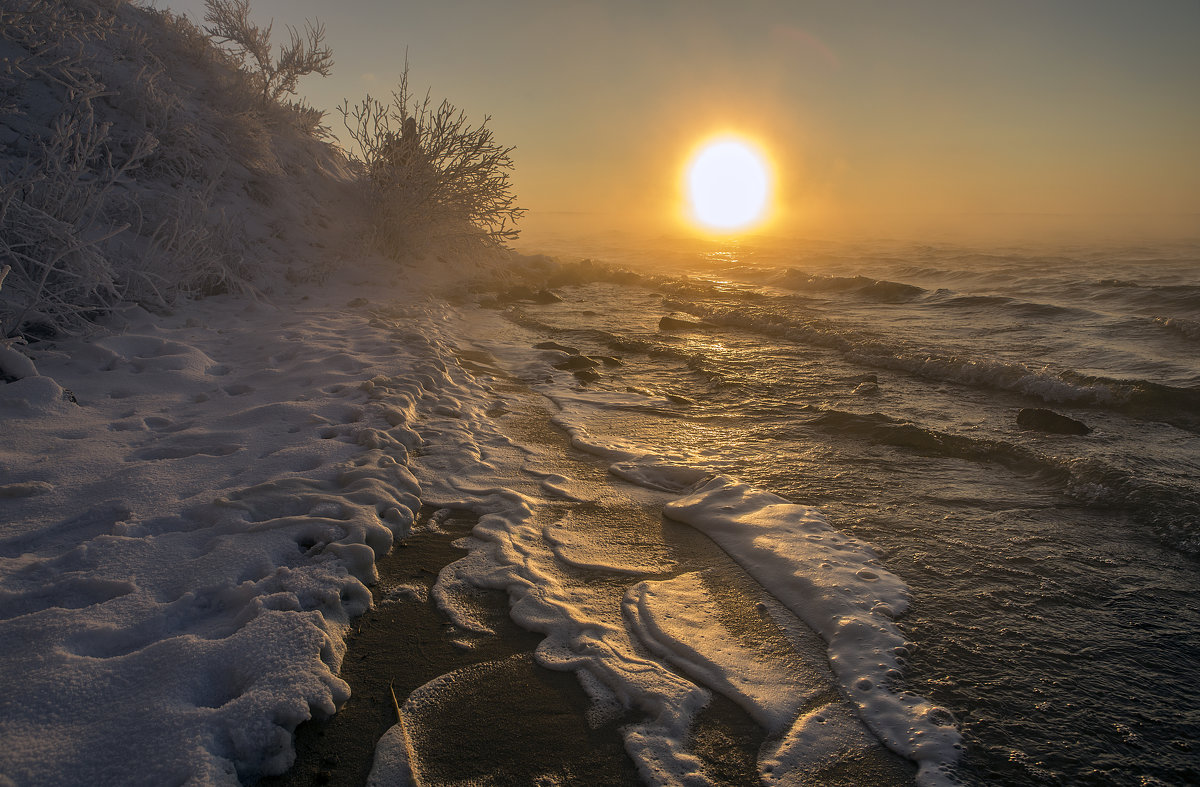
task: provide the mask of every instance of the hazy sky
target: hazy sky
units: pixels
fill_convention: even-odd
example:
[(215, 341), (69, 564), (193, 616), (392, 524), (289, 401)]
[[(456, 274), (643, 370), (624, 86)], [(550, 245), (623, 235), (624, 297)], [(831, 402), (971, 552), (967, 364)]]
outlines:
[[(1199, 213), (1200, 200), (1200, 0), (993, 0), (856, 1), (752, 0), (729, 2), (481, 0), (399, 3), (376, 0), (255, 0), (252, 11), (262, 21), (299, 24), (307, 17), (324, 21), (336, 61), (332, 78), (307, 81), (302, 87), (311, 103), (331, 111), (344, 98), (387, 94), (399, 76), (407, 48), (412, 85), (449, 99), (477, 120), (488, 114), (499, 142), (516, 146), (514, 178), (521, 203), (536, 211), (608, 211), (656, 222), (674, 214), (681, 163), (695, 141), (716, 130), (740, 130), (758, 139), (775, 157), (785, 221), (802, 230), (883, 214), (1032, 213)], [(199, 19), (203, 0), (162, 0), (165, 5)]]

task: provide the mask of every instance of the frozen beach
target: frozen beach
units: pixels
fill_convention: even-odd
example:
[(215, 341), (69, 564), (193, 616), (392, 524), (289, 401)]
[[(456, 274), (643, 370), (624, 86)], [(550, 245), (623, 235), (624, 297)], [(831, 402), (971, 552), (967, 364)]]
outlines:
[[(905, 606), (903, 586), (864, 549), (834, 532), (816, 512), (718, 478), (683, 496), (710, 471), (551, 425), (560, 409), (452, 333), (474, 318), (429, 296), (388, 287), (389, 266), (336, 287), (303, 288), (269, 305), (216, 296), (164, 317), (133, 313), (114, 333), (34, 353), (38, 373), (4, 385), (4, 615), (6, 695), (5, 726), (5, 774), (16, 783), (44, 780), (68, 783), (244, 780), (285, 769), (292, 760), (292, 730), (308, 717), (332, 714), (349, 696), (340, 674), (349, 622), (370, 607), (375, 562), (411, 533), (420, 508), (474, 513), (469, 557), (442, 567), (432, 588), (393, 587), (381, 604), (421, 603), (428, 592), (446, 616), (444, 638), (468, 651), (494, 627), (473, 600), (481, 587), (506, 590), (518, 625), (545, 636), (535, 651), (540, 665), (576, 673), (592, 700), (586, 715), (597, 727), (643, 715), (645, 720), (621, 728), (624, 744), (645, 779), (661, 783), (708, 782), (702, 760), (687, 750), (688, 729), (715, 689), (722, 691), (774, 737), (793, 732), (766, 749), (765, 775), (814, 765), (796, 716), (840, 725), (827, 757), (846, 745), (887, 773), (904, 772), (863, 726), (838, 690), (884, 683), (902, 639), (889, 620)], [(952, 760), (957, 733), (918, 700), (888, 693), (857, 705), (908, 755), (913, 734), (929, 734), (936, 764)], [(795, 527), (830, 546), (751, 548), (751, 542), (778, 542)], [(400, 698), (405, 718), (422, 719), (437, 687)], [(832, 641), (848, 672), (831, 671), (814, 630)], [(797, 596), (777, 600), (753, 585), (755, 565), (766, 587), (797, 585)], [(665, 504), (668, 516), (710, 533), (728, 554), (660, 517)], [(762, 622), (725, 629), (717, 622), (743, 608)], [(805, 566), (841, 566), (824, 592)], [(735, 500), (746, 521), (732, 530), (716, 512)], [(385, 737), (377, 778), (386, 783), (396, 765)], [(423, 755), (420, 722), (408, 721), (405, 747)], [(556, 351), (526, 350), (525, 364), (535, 363)], [(604, 472), (613, 461), (631, 485)], [(438, 529), (436, 516), (416, 529)]]
[(0, 176), (0, 785), (370, 784), (809, 785), (1168, 785), (1196, 783), (1200, 714), (1200, 300), (1198, 240), (834, 240), (544, 229), (517, 240), (509, 151), (449, 104), (421, 103), (404, 78), (394, 104), (344, 106), (354, 154), (333, 145), (321, 113), (295, 98), (297, 76), (329, 71), (322, 27), (309, 23), (275, 61), (269, 38), (228, 3), (207, 2), (214, 30), (127, 2), (17, 0), (0, 8)]
[[(1194, 573), (1189, 411), (1148, 420), (1129, 398), (1104, 399), (1095, 385), (1075, 391), (1051, 368), (1013, 392), (1007, 376), (946, 380), (754, 324), (720, 325), (717, 299), (737, 299), (743, 313), (794, 307), (765, 260), (733, 270), (723, 261), (650, 277), (608, 265), (516, 256), (482, 276), (469, 298), (413, 265), (398, 282), (392, 263), (368, 261), (340, 282), (298, 286), (267, 304), (220, 295), (163, 316), (133, 313), (112, 333), (34, 354), (38, 375), (4, 385), (4, 608), (6, 685), (5, 739), (27, 741), (5, 752), (5, 774), (14, 781), (248, 781), (291, 765), (293, 729), (346, 703), (346, 641), (358, 614), (397, 643), (362, 634), (359, 673), (372, 675), (375, 725), (395, 720), (386, 686), (397, 687), (401, 721), (348, 762), (308, 765), (295, 780), (371, 770), (373, 783), (451, 783), (503, 773), (615, 783), (1004, 783), (1187, 778), (1193, 633), (1187, 599)], [(1088, 420), (1091, 435), (1057, 435), (1018, 428), (1015, 411), (1038, 403)], [(803, 307), (846, 315), (868, 295), (849, 285)], [(946, 298), (910, 294), (875, 313), (943, 309)], [(752, 350), (792, 373), (762, 377), (736, 353)], [(577, 748), (541, 741), (570, 717)], [(1149, 318), (1163, 348), (1190, 339)], [(575, 680), (534, 691), (545, 668)], [(973, 409), (971, 417), (932, 405), (937, 396)], [(1154, 476), (1175, 451), (1177, 474)], [(394, 565), (378, 585), (377, 562)]]

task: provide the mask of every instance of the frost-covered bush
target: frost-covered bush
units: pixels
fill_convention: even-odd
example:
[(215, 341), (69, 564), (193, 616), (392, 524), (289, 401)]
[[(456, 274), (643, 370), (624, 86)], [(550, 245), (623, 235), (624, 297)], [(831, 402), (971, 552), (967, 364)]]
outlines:
[(268, 24), (264, 29), (255, 25), (249, 20), (250, 0), (205, 0), (206, 32), (218, 43), (227, 47), (238, 60), (248, 79), (260, 88), (263, 103), (278, 102), (296, 93), (299, 78), (315, 73), (328, 77), (333, 64), (332, 52), (324, 43), (325, 27), (319, 23), (306, 23), (303, 37), (295, 27), (287, 26), (290, 42), (280, 46), (278, 58), (273, 58), (271, 52), (271, 35), (273, 24)]
[(464, 113), (446, 100), (434, 105), (428, 92), (420, 101), (409, 92), (407, 63), (400, 82), (389, 104), (367, 96), (354, 107), (345, 102), (339, 109), (369, 182), (376, 211), (374, 226), (377, 243), (387, 252), (398, 255), (411, 248), (416, 238), (465, 239), (500, 247), (519, 235), (515, 225), (525, 211), (517, 206), (509, 177), (512, 148), (497, 144), (488, 126), (489, 116), (478, 127), (469, 123)]
[(97, 5), (63, 3), (50, 0), (13, 0), (0, 7), (0, 49), (3, 57), (0, 84), (4, 115), (0, 131), (9, 154), (0, 160), (0, 262), (12, 268), (0, 297), (0, 335), (7, 336), (28, 329), (54, 333), (83, 325), (122, 298), (119, 277), (103, 253), (104, 242), (127, 229), (112, 198), (113, 188), (152, 152), (157, 143), (151, 135), (120, 139), (111, 134), (111, 125), (97, 117), (97, 106), (108, 90), (91, 62), (91, 52), (116, 34), (116, 16)]
[[(263, 85), (245, 73), (238, 58), (214, 44), (208, 34), (181, 16), (136, 6), (124, 0), (1, 0), (0, 5), (0, 268), (11, 268), (0, 295), (0, 336), (43, 337), (86, 330), (100, 317), (129, 302), (160, 309), (180, 298), (248, 289), (260, 273), (246, 261), (253, 245), (278, 240), (315, 210), (316, 179), (345, 167), (344, 156), (318, 140), (326, 133), (319, 110), (288, 100), (263, 102)], [(285, 205), (271, 203), (280, 192), (290, 195)]]

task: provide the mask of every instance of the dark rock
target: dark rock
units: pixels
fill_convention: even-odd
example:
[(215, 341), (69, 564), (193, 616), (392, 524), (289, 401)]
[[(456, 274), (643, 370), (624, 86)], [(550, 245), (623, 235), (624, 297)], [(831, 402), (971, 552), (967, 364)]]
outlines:
[(1058, 434), (1084, 435), (1089, 433), (1093, 430), (1081, 422), (1048, 409), (1040, 408), (1022, 408), (1017, 415), (1017, 423), (1020, 428)]
[(594, 359), (600, 361), (606, 366), (614, 367), (623, 365), (623, 361), (621, 359), (611, 356), (593, 356)]
[(600, 375), (592, 369), (581, 369), (573, 372), (574, 376), (582, 382), (586, 383), (590, 382), (594, 382), (600, 379)]
[(536, 303), (541, 304), (550, 304), (562, 302), (563, 299), (552, 291), (543, 288), (536, 292), (532, 300)]
[(699, 321), (668, 315), (661, 318), (659, 324), (659, 330), (696, 330), (713, 328), (714, 326)]
[(549, 350), (555, 350), (564, 352), (570, 355), (579, 355), (580, 351), (576, 348), (560, 344), (553, 341), (546, 341), (533, 345), (534, 349)]
[(499, 296), (498, 300), (503, 303), (511, 303), (524, 300), (529, 301), (534, 299), (536, 295), (535, 291), (530, 287), (522, 285), (518, 285), (511, 288)]

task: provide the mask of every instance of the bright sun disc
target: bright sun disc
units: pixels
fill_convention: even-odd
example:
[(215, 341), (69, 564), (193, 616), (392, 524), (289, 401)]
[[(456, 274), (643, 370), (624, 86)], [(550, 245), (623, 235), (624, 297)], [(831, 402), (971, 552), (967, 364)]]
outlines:
[(770, 194), (770, 178), (765, 158), (750, 144), (739, 139), (726, 137), (708, 143), (693, 158), (687, 169), (687, 190), (692, 216), (699, 223), (714, 230), (732, 230), (745, 227), (759, 220), (765, 212)]

